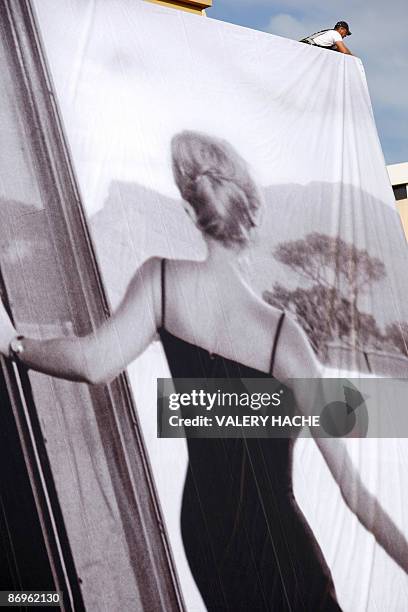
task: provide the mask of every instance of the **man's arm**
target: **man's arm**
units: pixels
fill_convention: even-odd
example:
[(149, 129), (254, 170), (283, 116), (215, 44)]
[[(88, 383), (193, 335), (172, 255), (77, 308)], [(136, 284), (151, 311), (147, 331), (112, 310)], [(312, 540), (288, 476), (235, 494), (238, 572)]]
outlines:
[(336, 44), (336, 50), (342, 53), (350, 55), (354, 55), (351, 52), (342, 41), (338, 41), (334, 44)]

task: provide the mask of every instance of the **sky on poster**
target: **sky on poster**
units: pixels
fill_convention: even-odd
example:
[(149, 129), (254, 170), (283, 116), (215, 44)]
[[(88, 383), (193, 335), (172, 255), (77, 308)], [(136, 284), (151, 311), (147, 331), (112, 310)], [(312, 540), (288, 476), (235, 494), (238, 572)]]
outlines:
[[(359, 60), (352, 58), (344, 62), (346, 72), (339, 71), (337, 54), (327, 52), (309, 53), (302, 63), (297, 58), (302, 46), (291, 44), (284, 39), (143, 2), (84, 2), (80, 0), (36, 0), (35, 5), (83, 197), (90, 214), (104, 206), (112, 181), (136, 182), (170, 197), (180, 198), (171, 172), (170, 141), (173, 134), (183, 129), (198, 130), (225, 138), (243, 155), (261, 185), (298, 183), (307, 184), (314, 181), (347, 182), (374, 194), (384, 201), (393, 200), (372, 120)], [(354, 158), (367, 159), (365, 151), (371, 152), (362, 174)], [(337, 97), (335, 78), (349, 85)], [(327, 148), (319, 145), (321, 141), (331, 144), (332, 155), (327, 155)], [(310, 79), (304, 80), (304, 70), (309, 71)], [(288, 65), (291, 78), (284, 78)], [(344, 129), (348, 135), (344, 149)]]
[(339, 20), (347, 20), (353, 35), (345, 41), (352, 51), (362, 59), (366, 72), (380, 138), (387, 164), (408, 161), (408, 58), (407, 47), (408, 13), (406, 0), (345, 0), (340, 4), (334, 0), (251, 0), (213, 0), (213, 7), (207, 11), (208, 17), (222, 20), (298, 40), (309, 34), (334, 25)]

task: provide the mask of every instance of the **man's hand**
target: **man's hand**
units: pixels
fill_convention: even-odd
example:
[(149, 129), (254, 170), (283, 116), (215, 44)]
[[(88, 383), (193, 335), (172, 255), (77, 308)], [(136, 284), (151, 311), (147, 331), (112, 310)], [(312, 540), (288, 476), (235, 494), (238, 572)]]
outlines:
[(336, 48), (339, 52), (350, 55), (354, 55), (351, 52), (342, 41), (338, 41), (336, 44)]

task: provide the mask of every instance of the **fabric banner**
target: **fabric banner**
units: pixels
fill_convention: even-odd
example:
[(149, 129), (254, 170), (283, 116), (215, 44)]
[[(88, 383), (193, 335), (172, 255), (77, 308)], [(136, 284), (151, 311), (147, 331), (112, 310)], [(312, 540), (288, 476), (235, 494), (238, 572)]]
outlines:
[[(35, 10), (89, 226), (112, 310), (117, 309), (138, 281), (149, 291), (150, 273), (161, 297), (149, 303), (161, 304), (130, 325), (127, 333), (135, 342), (128, 370), (187, 610), (316, 610), (319, 601), (325, 610), (403, 610), (408, 596), (406, 574), (380, 545), (345, 492), (347, 487), (311, 438), (299, 438), (294, 446), (280, 438), (236, 447), (233, 440), (212, 440), (201, 446), (189, 440), (157, 437), (157, 379), (255, 377), (254, 372), (284, 378), (312, 378), (305, 361), (320, 363), (322, 377), (351, 379), (408, 378), (408, 252), (376, 130), (363, 66), (359, 59), (141, 1), (119, 0), (34, 0)], [(380, 436), (342, 440), (351, 472), (365, 489), (365, 500), (378, 500), (397, 529), (407, 534), (407, 447), (403, 439)], [(151, 338), (146, 331), (155, 320), (160, 333)], [(305, 339), (301, 351), (295, 348), (298, 337)], [(225, 472), (225, 482), (214, 477)]]

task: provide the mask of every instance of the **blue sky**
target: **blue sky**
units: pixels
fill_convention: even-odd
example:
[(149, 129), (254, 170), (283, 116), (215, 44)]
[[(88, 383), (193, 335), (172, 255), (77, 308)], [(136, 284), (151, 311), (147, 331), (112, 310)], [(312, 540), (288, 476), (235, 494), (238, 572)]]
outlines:
[(296, 39), (327, 27), (331, 27), (339, 20), (349, 21), (352, 36), (345, 41), (352, 51), (362, 59), (366, 72), (377, 125), (386, 161), (388, 164), (408, 161), (408, 13), (406, 0), (345, 0), (340, 4), (333, 0), (229, 0), (213, 0), (213, 7), (207, 10), (208, 17), (214, 18)]

